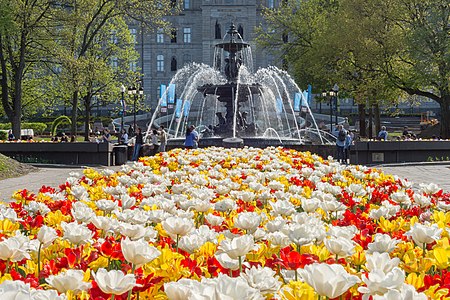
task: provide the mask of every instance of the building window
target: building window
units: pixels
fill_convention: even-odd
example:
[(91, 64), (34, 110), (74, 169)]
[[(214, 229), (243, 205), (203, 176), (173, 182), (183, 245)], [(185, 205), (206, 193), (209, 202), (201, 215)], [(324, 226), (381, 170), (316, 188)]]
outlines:
[(137, 30), (135, 28), (131, 28), (130, 30), (130, 34), (132, 39), (132, 43), (135, 44), (136, 44), (137, 40)]
[(111, 62), (111, 67), (113, 68), (117, 68), (118, 66), (118, 58), (116, 57), (111, 57), (110, 64)]
[(244, 39), (244, 31), (242, 25), (239, 25), (238, 30), (238, 32), (242, 39)]
[(163, 72), (164, 70), (164, 56), (162, 55), (157, 55), (157, 71), (159, 72)]
[(175, 28), (171, 30), (171, 43), (177, 43), (177, 28), (176, 30)]
[(110, 39), (112, 44), (117, 44), (118, 41), (117, 36), (117, 32), (116, 30), (112, 30), (111, 33), (111, 39)]
[(215, 39), (222, 39), (221, 29), (221, 25), (218, 22), (218, 20), (216, 20), (215, 27)]
[(162, 29), (158, 29), (157, 31), (156, 40), (157, 43), (164, 43), (164, 34)]
[(183, 39), (184, 43), (191, 43), (191, 28), (187, 27), (188, 28), (183, 28)]
[(177, 61), (176, 57), (172, 57), (171, 64), (171, 71), (177, 71)]
[(130, 71), (135, 72), (136, 72), (137, 68), (137, 62), (135, 61), (131, 62), (130, 61), (129, 68), (130, 66)]
[(190, 7), (190, 0), (184, 0), (184, 4), (182, 5), (184, 5), (184, 9), (189, 9)]

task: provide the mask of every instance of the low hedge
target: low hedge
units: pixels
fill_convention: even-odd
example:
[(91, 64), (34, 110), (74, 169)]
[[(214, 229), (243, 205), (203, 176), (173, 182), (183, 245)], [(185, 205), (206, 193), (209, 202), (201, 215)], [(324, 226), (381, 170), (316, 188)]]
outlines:
[[(38, 135), (42, 134), (47, 128), (47, 125), (44, 123), (37, 122), (33, 122), (27, 123), (29, 122), (25, 122), (21, 124), (21, 128), (24, 129), (33, 129), (34, 133)], [(12, 128), (11, 124), (9, 123), (0, 123), (0, 130), (8, 130)]]

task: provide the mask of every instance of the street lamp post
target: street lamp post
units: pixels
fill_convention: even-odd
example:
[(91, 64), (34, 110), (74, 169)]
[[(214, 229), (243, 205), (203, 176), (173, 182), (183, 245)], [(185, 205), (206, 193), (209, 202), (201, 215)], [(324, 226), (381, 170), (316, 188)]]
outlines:
[(122, 105), (121, 112), (122, 110), (121, 117), (121, 132), (123, 131), (124, 127), (124, 123), (125, 105), (125, 101), (124, 96), (126, 89), (124, 85), (122, 83), (120, 90), (121, 88), (121, 107)]
[(332, 89), (328, 92), (324, 90), (322, 93), (322, 97), (326, 98), (328, 96), (330, 97), (329, 101), (330, 109), (329, 111), (330, 115), (330, 134), (333, 130), (333, 104), (334, 102), (335, 116), (335, 122), (337, 125), (338, 121), (338, 94), (339, 88), (337, 84), (335, 84)]
[(142, 86), (137, 87), (135, 86), (130, 86), (128, 89), (128, 93), (130, 96), (133, 95), (133, 125), (134, 133), (136, 130), (136, 121), (137, 123), (136, 116), (136, 105), (138, 97), (141, 98), (143, 97), (144, 91)]
[(335, 84), (332, 89), (334, 96), (334, 100), (335, 118), (335, 124), (339, 123), (338, 122), (338, 94), (339, 88), (337, 84)]

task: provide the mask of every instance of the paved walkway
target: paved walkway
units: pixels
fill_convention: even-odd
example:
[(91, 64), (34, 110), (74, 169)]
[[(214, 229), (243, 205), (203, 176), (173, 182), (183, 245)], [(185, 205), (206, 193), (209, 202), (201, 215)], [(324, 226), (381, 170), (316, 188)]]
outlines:
[[(36, 192), (44, 185), (46, 186), (57, 187), (64, 182), (71, 172), (82, 172), (83, 168), (67, 167), (41, 167), (37, 172), (33, 172), (21, 177), (0, 180), (0, 200), (9, 200), (12, 194), (19, 189), (27, 189), (32, 192)], [(385, 173), (397, 175), (402, 178), (407, 179), (415, 184), (424, 183), (436, 183), (445, 191), (450, 192), (450, 164), (437, 164), (432, 165), (424, 163), (423, 164), (393, 165), (377, 166), (376, 168), (382, 169)], [(107, 168), (114, 170), (119, 170), (121, 166), (113, 166)], [(99, 167), (93, 169), (101, 169), (107, 167)]]
[[(84, 168), (71, 166), (67, 167), (61, 166), (63, 167), (39, 167), (38, 171), (32, 172), (26, 175), (19, 177), (0, 180), (0, 200), (9, 200), (14, 192), (21, 189), (26, 189), (34, 193), (38, 192), (43, 185), (57, 188), (61, 183), (62, 185), (69, 176), (70, 178), (70, 173), (75, 172), (81, 173)], [(109, 167), (92, 167), (95, 169), (106, 169), (119, 170), (121, 166), (113, 166)]]

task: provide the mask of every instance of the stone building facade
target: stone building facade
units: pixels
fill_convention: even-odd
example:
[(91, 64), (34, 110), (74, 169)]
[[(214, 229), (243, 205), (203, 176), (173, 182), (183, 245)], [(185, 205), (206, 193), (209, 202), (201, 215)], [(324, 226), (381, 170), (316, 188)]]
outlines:
[(245, 41), (251, 44), (255, 71), (260, 67), (278, 64), (274, 57), (258, 48), (255, 42), (255, 28), (263, 24), (262, 12), (264, 8), (272, 8), (278, 5), (280, 0), (185, 0), (180, 3), (182, 10), (179, 15), (168, 17), (173, 26), (172, 34), (170, 35), (159, 32), (147, 33), (142, 31), (139, 24), (130, 24), (130, 31), (136, 38), (136, 49), (140, 55), (137, 67), (143, 75), (142, 82), (144, 90), (144, 103), (154, 109), (158, 101), (160, 93), (159, 88), (161, 84), (168, 84), (178, 69), (191, 62), (203, 63), (213, 65), (214, 45), (223, 39), (232, 21), (239, 30)]

